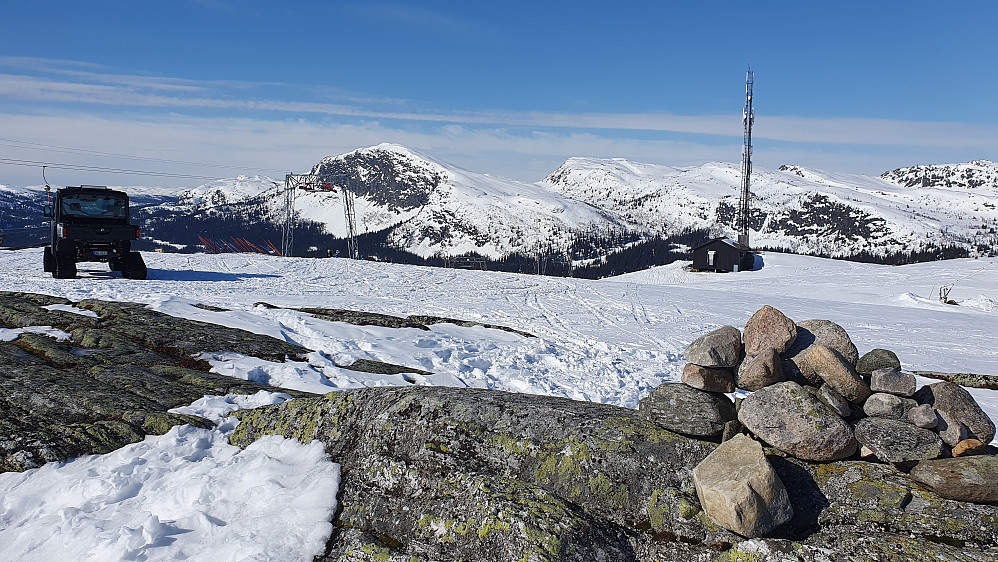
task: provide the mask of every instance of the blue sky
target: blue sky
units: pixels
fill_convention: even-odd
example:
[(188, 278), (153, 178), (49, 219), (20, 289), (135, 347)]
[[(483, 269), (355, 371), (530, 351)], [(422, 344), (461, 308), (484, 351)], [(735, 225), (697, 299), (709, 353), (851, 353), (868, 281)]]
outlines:
[(569, 156), (616, 157), (680, 166), (740, 159), (745, 70), (749, 59), (755, 74), (755, 162), (763, 168), (792, 163), (833, 171), (876, 174), (904, 165), (998, 159), (998, 112), (995, 108), (998, 1), (685, 2), (284, 2), (212, 0), (106, 0), (53, 2), (0, 0), (0, 184), (40, 184), (40, 162), (181, 174), (191, 178), (100, 173), (54, 168), (48, 171), (52, 184), (195, 185), (204, 177), (306, 170), (323, 157), (382, 142), (396, 142), (464, 168), (533, 181), (540, 180)]

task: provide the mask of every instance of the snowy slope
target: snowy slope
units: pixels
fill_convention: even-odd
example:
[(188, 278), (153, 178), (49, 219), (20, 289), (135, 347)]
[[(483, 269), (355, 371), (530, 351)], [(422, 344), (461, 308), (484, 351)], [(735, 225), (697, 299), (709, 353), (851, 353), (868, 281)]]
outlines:
[[(998, 225), (998, 190), (995, 186), (998, 166), (987, 161), (968, 165), (922, 167), (891, 172), (881, 177), (833, 173), (786, 165), (775, 171), (755, 168), (751, 180), (753, 216), (750, 238), (754, 247), (784, 247), (793, 251), (848, 256), (861, 251), (879, 254), (923, 249), (930, 246), (960, 245), (987, 255), (994, 252), (998, 241), (995, 230)], [(544, 181), (569, 197), (596, 204), (629, 220), (666, 234), (691, 228), (712, 230), (715, 234), (730, 236), (740, 190), (740, 168), (734, 164), (711, 163), (683, 169), (617, 160), (572, 158)], [(927, 178), (924, 184), (912, 185), (911, 175)], [(958, 187), (952, 178), (961, 178), (963, 187)]]
[[(0, 252), (0, 289), (43, 293), (71, 298), (121, 299), (144, 303), (166, 313), (271, 335), (317, 350), (302, 362), (274, 363), (242, 356), (206, 356), (219, 373), (321, 392), (375, 385), (428, 385), (465, 386), (546, 394), (634, 407), (656, 384), (680, 379), (686, 344), (721, 324), (742, 327), (755, 310), (769, 303), (796, 320), (825, 318), (841, 324), (862, 353), (878, 346), (894, 350), (907, 369), (998, 374), (998, 258), (954, 260), (895, 267), (768, 253), (762, 270), (729, 275), (690, 273), (680, 263), (600, 281), (420, 267), (340, 259), (282, 258), (248, 254), (196, 255), (146, 253), (150, 279), (133, 282), (108, 273), (101, 264), (81, 265), (81, 279), (59, 281), (42, 272), (40, 249)], [(224, 411), (236, 406), (236, 397), (201, 400), (195, 411), (211, 411), (221, 426), (211, 431), (183, 427), (112, 453), (49, 465), (21, 474), (0, 474), (0, 559), (46, 559), (56, 548), (80, 554), (81, 559), (217, 559), (214, 544), (243, 549), (224, 553), (235, 558), (262, 558), (279, 551), (282, 559), (309, 560), (322, 546), (335, 505), (319, 501), (335, 497), (338, 468), (316, 448), (278, 440), (239, 452), (226, 444)], [(437, 324), (429, 330), (380, 328), (324, 321), (304, 313), (253, 305), (261, 301), (280, 306), (344, 308), (399, 315), (428, 314), (514, 327), (538, 336), (531, 338), (496, 329)], [(430, 370), (433, 375), (372, 375), (337, 368), (362, 357)], [(970, 390), (992, 418), (998, 421), (998, 391)], [(939, 286), (951, 283), (957, 306), (941, 304), (936, 297)], [(228, 310), (216, 312), (193, 306), (200, 302)], [(280, 401), (280, 396), (259, 396), (256, 403)], [(61, 335), (37, 326), (35, 333)]]

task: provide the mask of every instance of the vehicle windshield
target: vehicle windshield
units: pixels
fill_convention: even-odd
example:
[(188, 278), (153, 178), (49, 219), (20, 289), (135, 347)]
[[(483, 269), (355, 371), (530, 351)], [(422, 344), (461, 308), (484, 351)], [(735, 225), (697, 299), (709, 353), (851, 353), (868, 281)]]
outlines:
[(61, 200), (63, 216), (78, 218), (128, 219), (127, 199), (113, 194), (93, 193), (79, 193), (62, 196)]

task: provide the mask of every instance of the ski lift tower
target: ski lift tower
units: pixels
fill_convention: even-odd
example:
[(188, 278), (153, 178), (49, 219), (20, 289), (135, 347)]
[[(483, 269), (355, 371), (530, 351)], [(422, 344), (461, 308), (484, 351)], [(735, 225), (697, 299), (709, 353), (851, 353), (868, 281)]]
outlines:
[[(286, 177), (285, 188), (285, 212), (282, 236), (282, 255), (291, 257), (293, 249), (293, 239), (297, 221), (294, 207), (298, 188), (308, 191), (323, 191), (336, 192), (337, 188), (329, 182), (321, 183), (317, 174), (294, 174), (288, 173)], [(356, 236), (356, 227), (354, 193), (344, 185), (341, 190), (347, 229), (348, 254), (350, 258), (359, 259), (359, 251)]]
[(750, 193), (750, 177), (752, 168), (751, 159), (752, 150), (751, 137), (752, 126), (754, 121), (753, 95), (754, 74), (749, 67), (746, 77), (746, 100), (743, 112), (744, 135), (743, 154), (741, 173), (741, 192), (735, 226), (738, 232), (738, 243), (749, 248), (749, 225), (750, 209), (749, 205)]

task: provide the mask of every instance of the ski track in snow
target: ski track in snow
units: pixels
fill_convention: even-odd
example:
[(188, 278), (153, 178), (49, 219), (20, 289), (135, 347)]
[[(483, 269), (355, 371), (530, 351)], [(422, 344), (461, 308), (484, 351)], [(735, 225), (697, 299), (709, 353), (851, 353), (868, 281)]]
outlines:
[[(633, 407), (655, 385), (680, 378), (685, 346), (699, 335), (725, 324), (741, 328), (754, 311), (769, 303), (797, 321), (822, 317), (844, 326), (862, 353), (877, 346), (894, 350), (908, 369), (998, 374), (998, 317), (992, 304), (998, 301), (998, 260), (958, 260), (894, 267), (766, 253), (762, 270), (726, 275), (689, 273), (678, 263), (600, 281), (476, 271), (463, 271), (341, 259), (282, 258), (247, 254), (145, 254), (150, 279), (132, 282), (108, 273), (102, 264), (83, 264), (80, 280), (55, 280), (40, 270), (40, 249), (2, 252), (1, 287), (57, 295), (76, 301), (92, 298), (141, 302), (165, 313), (248, 330), (293, 342), (318, 352), (307, 361), (277, 367), (252, 358), (215, 359), (219, 372), (274, 382), (302, 378), (294, 387), (319, 392), (364, 386), (423, 384), (474, 387), (554, 395)], [(495, 329), (436, 323), (428, 331), (411, 328), (394, 329), (326, 321), (301, 312), (255, 306), (259, 301), (278, 306), (349, 309), (403, 316), (425, 314), (506, 326), (537, 335), (531, 339)], [(395, 363), (433, 372), (431, 376), (371, 375), (337, 368), (360, 359)], [(966, 306), (949, 306), (938, 303), (937, 287), (959, 279), (951, 295)], [(226, 308), (227, 312), (213, 312), (192, 306), (199, 303)]]

